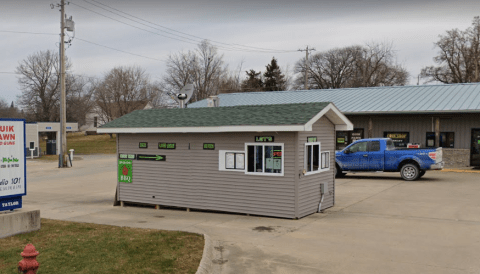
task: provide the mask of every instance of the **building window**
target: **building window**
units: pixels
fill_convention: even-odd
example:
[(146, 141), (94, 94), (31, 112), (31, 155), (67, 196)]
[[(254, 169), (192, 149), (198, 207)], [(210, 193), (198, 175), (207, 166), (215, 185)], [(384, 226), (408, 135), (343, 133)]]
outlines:
[(94, 118), (94, 127), (96, 128), (98, 125), (98, 118), (96, 115)]
[(245, 151), (222, 150), (221, 150), (219, 152), (219, 170), (228, 171), (238, 171), (245, 172)]
[[(441, 132), (440, 135), (440, 146), (438, 147), (447, 148), (454, 148), (454, 132)], [(433, 132), (427, 132), (426, 135), (426, 147), (437, 147), (437, 144), (435, 144), (435, 133)]]
[(316, 173), (330, 169), (329, 168), (330, 153), (327, 151), (321, 153), (321, 146), (319, 142), (314, 143), (305, 143), (305, 151), (304, 168), (306, 171), (306, 175)]
[(284, 174), (284, 154), (283, 156), (284, 148), (284, 144), (274, 143), (276, 144), (258, 144), (246, 143), (246, 167), (247, 165), (246, 174), (268, 175), (283, 176)]
[(395, 147), (407, 147), (407, 145), (410, 141), (409, 140), (409, 132), (384, 132), (384, 137), (392, 139), (393, 143), (394, 143)]

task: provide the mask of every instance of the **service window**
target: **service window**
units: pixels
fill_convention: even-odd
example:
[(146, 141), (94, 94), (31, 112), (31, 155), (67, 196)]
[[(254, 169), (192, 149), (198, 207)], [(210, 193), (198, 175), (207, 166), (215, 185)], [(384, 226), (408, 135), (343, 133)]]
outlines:
[(306, 171), (306, 175), (321, 172), (329, 169), (330, 152), (326, 151), (322, 152), (321, 150), (321, 146), (319, 142), (315, 143), (305, 143), (305, 151), (304, 168)]
[(284, 144), (277, 143), (271, 144), (246, 143), (246, 153), (247, 165), (246, 174), (268, 175), (283, 176), (284, 174), (284, 154), (283, 156), (284, 148)]
[(245, 151), (222, 150), (221, 150), (219, 152), (219, 170), (228, 171), (240, 171), (245, 172)]

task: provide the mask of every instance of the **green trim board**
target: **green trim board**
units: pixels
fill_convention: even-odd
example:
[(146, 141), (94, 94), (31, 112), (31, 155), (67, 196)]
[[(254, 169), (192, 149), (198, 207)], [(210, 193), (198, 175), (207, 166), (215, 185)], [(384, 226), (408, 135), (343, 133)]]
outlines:
[(158, 143), (158, 149), (176, 149), (176, 143)]
[(213, 143), (204, 143), (203, 145), (203, 149), (206, 150), (215, 150), (215, 144)]
[(166, 161), (166, 156), (164, 155), (151, 155), (141, 154), (137, 154), (137, 160), (157, 161)]

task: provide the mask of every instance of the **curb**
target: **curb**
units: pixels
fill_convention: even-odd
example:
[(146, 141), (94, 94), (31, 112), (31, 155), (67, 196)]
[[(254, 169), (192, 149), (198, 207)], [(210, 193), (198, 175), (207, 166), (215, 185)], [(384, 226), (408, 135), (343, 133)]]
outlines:
[(480, 170), (476, 171), (478, 170), (471, 170), (455, 169), (444, 169), (440, 171), (444, 172), (448, 172), (465, 173), (480, 173)]
[(213, 244), (209, 236), (205, 234), (203, 234), (205, 240), (205, 244), (201, 261), (197, 270), (196, 274), (205, 274), (212, 273), (213, 267), (212, 263), (213, 259)]

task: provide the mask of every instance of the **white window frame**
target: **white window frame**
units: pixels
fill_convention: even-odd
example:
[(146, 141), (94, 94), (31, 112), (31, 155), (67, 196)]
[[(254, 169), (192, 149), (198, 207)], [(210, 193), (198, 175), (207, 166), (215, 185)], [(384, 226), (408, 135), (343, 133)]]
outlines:
[[(219, 150), (219, 170), (222, 171), (229, 171), (240, 172), (244, 173), (246, 169), (246, 151), (230, 150)], [(227, 169), (226, 166), (226, 153), (242, 153), (245, 155), (244, 168), (245, 169)]]
[[(307, 142), (306, 144), (305, 142), (304, 155), (304, 166), (305, 172), (306, 170), (305, 176), (316, 174), (330, 170), (330, 151), (322, 151), (321, 146), (321, 142)], [(312, 151), (314, 145), (318, 145), (319, 147), (318, 153), (319, 165), (319, 169), (315, 171), (308, 171), (307, 168), (307, 157), (308, 153), (307, 152), (307, 148), (312, 145)], [(321, 156), (322, 156), (322, 153), (328, 153), (328, 168), (322, 168), (323, 164)], [(313, 153), (312, 152), (311, 159), (312, 164), (313, 162)]]
[[(285, 163), (285, 150), (284, 143), (257, 142), (255, 143), (245, 143), (245, 174), (251, 175), (270, 176), (284, 176), (285, 168), (284, 169)], [(263, 172), (248, 172), (248, 146), (262, 146), (263, 152), (265, 151), (265, 146), (281, 146), (282, 152), (282, 166), (281, 173), (265, 173), (265, 159), (263, 156), (262, 171)]]

